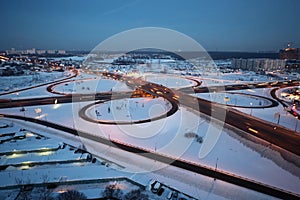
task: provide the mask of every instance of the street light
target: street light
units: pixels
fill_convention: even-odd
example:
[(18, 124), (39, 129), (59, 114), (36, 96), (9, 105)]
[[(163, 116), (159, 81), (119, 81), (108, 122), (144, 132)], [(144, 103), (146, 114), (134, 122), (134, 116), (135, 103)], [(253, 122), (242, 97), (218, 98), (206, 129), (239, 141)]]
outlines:
[(279, 124), (281, 115), (280, 114), (279, 112), (276, 112), (274, 115), (275, 120), (277, 117), (277, 124)]
[(217, 169), (218, 157), (217, 156), (215, 167), (215, 172)]
[(251, 110), (250, 111), (250, 116), (252, 116), (252, 107), (253, 103), (251, 102), (250, 103)]
[[(217, 170), (218, 158), (217, 156), (215, 167), (215, 174)], [(216, 177), (215, 176), (214, 181), (216, 181)]]
[(298, 121), (299, 121), (298, 117), (294, 117), (296, 118), (296, 121), (295, 132), (297, 132)]

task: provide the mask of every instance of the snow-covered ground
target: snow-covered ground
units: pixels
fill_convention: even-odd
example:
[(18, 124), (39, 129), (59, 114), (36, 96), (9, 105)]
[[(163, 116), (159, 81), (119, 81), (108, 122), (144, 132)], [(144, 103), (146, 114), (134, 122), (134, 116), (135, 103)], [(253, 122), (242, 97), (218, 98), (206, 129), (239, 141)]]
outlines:
[(247, 71), (240, 71), (242, 72), (228, 73), (207, 73), (203, 75), (203, 77), (208, 78), (215, 78), (220, 80), (235, 81), (256, 82), (262, 82), (266, 81), (279, 80), (275, 77), (272, 77), (265, 75), (256, 74), (255, 72)]
[[(45, 80), (41, 79), (42, 82), (38, 82), (31, 81), (31, 79), (27, 80), (28, 76), (21, 76), (14, 79), (12, 79), (12, 81), (17, 87), (10, 90), (13, 93), (3, 94), (0, 93), (0, 98), (3, 99), (18, 99), (31, 98), (44, 97), (55, 96), (54, 94), (50, 93), (46, 89), (48, 85), (44, 85), (40, 86), (38, 85), (45, 84)], [(70, 72), (53, 72), (51, 73), (41, 72), (41, 74), (45, 74), (54, 78), (48, 81), (46, 78), (47, 83), (48, 82), (59, 81), (68, 77), (74, 73)], [(13, 92), (13, 91), (18, 89), (25, 89), (17, 92)], [(26, 89), (31, 86), (39, 86), (30, 89)], [(57, 74), (57, 73), (61, 75), (62, 76), (54, 75)], [(74, 78), (69, 79), (72, 80), (76, 78)], [(8, 77), (2, 77), (5, 78), (10, 78)], [(26, 81), (24, 84), (23, 80)], [(2, 82), (1, 78), (0, 76), (0, 79)]]
[(71, 74), (67, 73), (69, 72), (36, 72), (31, 75), (15, 76), (0, 76), (0, 92), (4, 92), (9, 91), (20, 89), (28, 87), (35, 85), (42, 84), (56, 80), (61, 79)]
[(191, 87), (196, 85), (197, 84), (195, 81), (181, 77), (177, 76), (164, 75), (162, 74), (157, 75), (151, 74), (145, 74), (143, 77), (145, 81), (152, 82), (157, 84), (161, 84), (167, 87), (172, 88), (178, 88)]
[[(167, 87), (174, 88), (193, 87), (196, 83), (195, 81), (191, 80), (192, 79), (197, 80), (202, 82), (201, 87), (211, 86), (226, 85), (249, 83), (253, 83), (271, 81), (276, 81), (280, 79), (272, 77), (265, 75), (260, 75), (253, 72), (243, 72), (227, 73), (213, 72), (202, 74), (198, 76), (179, 76), (174, 74), (172, 75), (168, 75), (153, 73), (140, 73), (135, 76), (142, 76), (147, 81), (152, 82), (166, 86)], [(188, 79), (187, 78), (192, 78)]]
[(222, 104), (225, 104), (230, 106), (253, 107), (264, 107), (272, 105), (272, 102), (267, 99), (258, 97), (259, 96), (253, 96), (250, 94), (236, 93), (228, 92), (224, 93), (220, 92), (221, 93), (198, 93), (194, 95), (197, 96), (197, 97)]
[[(144, 124), (122, 125), (102, 125), (85, 121), (78, 116), (78, 109), (92, 102), (80, 102), (78, 103), (26, 107), (26, 112), (20, 112), (20, 108), (1, 109), (0, 113), (5, 113), (21, 115), (37, 118), (75, 128), (93, 135), (119, 141), (183, 159), (212, 167), (217, 166), (218, 170), (224, 171), (242, 176), (296, 193), (300, 192), (299, 166), (282, 158), (280, 154), (268, 146), (254, 142), (246, 140), (239, 136), (239, 131), (220, 128), (211, 121), (182, 107), (175, 114), (170, 117)], [(180, 170), (170, 166), (164, 166), (140, 156), (126, 153), (121, 150), (82, 139), (87, 149), (100, 157), (113, 161), (124, 167), (122, 172), (114, 170), (109, 172), (108, 177), (126, 174), (131, 178), (146, 185), (151, 179), (155, 178), (196, 197), (205, 197), (213, 199), (233, 198), (233, 194), (243, 198), (242, 194), (253, 195), (254, 198), (270, 198), (265, 196), (227, 183), (192, 173)], [(285, 113), (282, 106), (260, 109), (234, 108), (249, 114), (273, 122), (278, 122), (273, 113), (280, 112), (281, 116), (279, 123), (291, 128), (297, 125), (298, 121), (293, 122), (293, 117)], [(141, 102), (136, 104), (133, 100), (128, 110), (137, 119), (142, 118), (151, 113), (140, 112), (142, 106)], [(109, 169), (92, 168), (83, 169), (88, 172), (82, 178), (92, 178), (97, 170), (106, 172), (99, 173), (99, 177), (104, 177)], [(75, 167), (70, 167), (73, 169), (67, 172), (63, 169), (56, 173), (62, 175), (64, 173), (75, 179), (83, 172)], [(246, 93), (264, 96), (269, 96), (269, 89), (257, 89), (253, 90), (237, 91)], [(18, 171), (14, 176), (26, 178), (34, 173), (37, 181), (42, 174), (38, 172)], [(216, 142), (211, 151), (203, 155), (205, 142), (212, 139)], [(107, 104), (95, 106), (102, 113), (108, 113)], [(203, 143), (197, 141), (195, 137), (187, 137), (188, 132), (203, 138)], [(159, 111), (167, 110), (166, 105), (162, 104), (162, 100), (157, 99), (159, 103)], [(111, 84), (103, 84), (103, 90), (111, 90)], [(37, 95), (46, 88), (41, 87), (34, 89)], [(243, 102), (249, 103), (249, 98), (242, 95)], [(25, 125), (29, 127), (38, 127), (26, 121)], [(154, 109), (156, 104), (149, 104), (148, 110)], [(42, 113), (36, 114), (35, 109), (41, 108)], [(13, 182), (10, 178), (7, 172), (2, 175)], [(293, 155), (289, 155), (295, 159), (298, 163), (299, 158)], [(52, 132), (44, 127), (43, 132)], [(111, 112), (118, 112), (112, 106)], [(132, 109), (138, 105), (140, 109)], [(50, 169), (43, 169), (42, 173)], [(91, 111), (90, 116), (95, 117)], [(81, 79), (87, 77), (83, 75)], [(255, 102), (259, 104), (260, 100)], [(61, 85), (57, 87), (65, 87)]]
[(48, 59), (52, 59), (56, 61), (65, 60), (81, 61), (83, 61), (87, 58), (86, 54), (85, 56), (76, 56), (62, 57), (56, 57), (50, 58)]
[(102, 78), (100, 77), (101, 78), (85, 79), (80, 79), (76, 81), (72, 81), (60, 84), (55, 86), (53, 89), (56, 92), (67, 94), (76, 93), (91, 93), (102, 92), (106, 92), (115, 91), (113, 92), (122, 91), (131, 91), (131, 89), (123, 82), (117, 81), (115, 80)]
[[(254, 148), (250, 148), (249, 145), (241, 142), (238, 137), (232, 137), (233, 134), (231, 130), (225, 129), (221, 130), (220, 137), (215, 145), (210, 153), (203, 157), (198, 156), (201, 154), (203, 144), (197, 142), (194, 138), (186, 137), (185, 133), (195, 131), (196, 134), (204, 138), (204, 142), (209, 139), (215, 130), (209, 130), (211, 124), (204, 118), (199, 119), (198, 115), (193, 114), (184, 108), (180, 108), (180, 111), (168, 118), (139, 125), (121, 125), (117, 126), (96, 124), (85, 121), (78, 116), (76, 108), (86, 104), (81, 102), (81, 105), (74, 104), (62, 104), (59, 108), (55, 109), (51, 106), (41, 106), (43, 115), (42, 119), (76, 128), (83, 131), (86, 131), (95, 136), (101, 136), (126, 143), (177, 157), (194, 162), (203, 164), (211, 167), (215, 167), (217, 161), (218, 169), (239, 175), (294, 192), (300, 192), (299, 167), (281, 158), (280, 154), (266, 146), (258, 145)], [(27, 107), (26, 116), (34, 117), (38, 117), (33, 110), (38, 107)], [(1, 112), (6, 113), (20, 114), (19, 109), (2, 109)], [(103, 151), (97, 152), (100, 156), (106, 156), (111, 149), (107, 149), (103, 155)], [(263, 156), (267, 153), (273, 156), (271, 159)], [(90, 148), (97, 151), (97, 148), (86, 145), (88, 149)], [(273, 162), (274, 157), (281, 162)], [(249, 141), (247, 142), (253, 144), (253, 142)], [(133, 171), (137, 170), (135, 167)]]
[[(31, 148), (30, 142), (19, 144), (22, 139), (36, 140), (45, 145), (45, 140), (52, 144), (61, 146), (58, 150), (40, 152), (5, 155), (1, 155), (1, 160), (6, 160), (6, 164), (22, 163), (23, 168), (10, 167), (5, 170), (0, 171), (1, 178), (0, 185), (0, 195), (1, 199), (10, 199), (17, 196), (20, 189), (6, 188), (14, 185), (31, 183), (31, 184), (56, 182), (60, 184), (57, 188), (53, 189), (53, 193), (59, 193), (67, 191), (69, 189), (74, 189), (84, 193), (89, 198), (94, 198), (99, 197), (108, 184), (118, 184), (121, 188), (122, 192), (126, 194), (129, 190), (137, 189), (139, 184), (143, 185), (147, 188), (146, 193), (152, 199), (165, 199), (169, 192), (173, 190), (177, 190), (193, 196), (198, 199), (240, 199), (246, 197), (252, 199), (273, 199), (272, 197), (217, 180), (183, 170), (170, 166), (160, 167), (159, 171), (150, 171), (147, 173), (131, 173), (118, 170), (122, 168), (115, 165), (108, 160), (101, 159), (94, 164), (87, 162), (75, 162), (68, 164), (62, 164), (50, 165), (46, 163), (56, 161), (85, 159), (87, 154), (75, 153), (76, 148), (61, 145), (61, 141), (77, 140), (71, 139), (69, 135), (49, 128), (44, 128), (30, 123), (18, 122), (9, 120), (1, 119), (1, 124), (7, 124), (11, 126), (0, 129), (1, 133), (11, 132), (19, 133), (20, 128), (28, 128), (32, 131), (20, 131), (28, 136), (13, 143), (7, 142), (8, 146), (12, 148), (22, 145), (24, 149)], [(104, 147), (108, 157), (111, 153), (115, 153), (115, 157), (109, 157), (109, 159), (118, 159), (122, 157), (128, 160), (135, 159), (134, 164), (137, 162), (146, 162), (143, 164), (153, 164), (153, 161), (144, 158), (118, 149), (110, 148), (108, 152), (106, 146), (101, 144), (95, 144), (100, 152)], [(160, 197), (150, 191), (150, 181), (157, 180), (164, 184), (165, 192)], [(30, 197), (40, 197), (43, 188), (36, 188), (31, 192), (27, 192)], [(35, 162), (46, 162), (44, 165), (29, 166)], [(81, 182), (69, 185), (73, 181)], [(179, 193), (179, 197), (187, 197)], [(37, 135), (42, 139), (36, 139)], [(53, 136), (52, 140), (47, 136)], [(130, 182), (127, 180), (131, 180), (137, 183)], [(154, 164), (160, 164), (155, 161)], [(62, 134), (64, 137), (58, 136)], [(63, 139), (67, 137), (70, 139)]]
[(50, 93), (47, 90), (47, 86), (42, 86), (28, 90), (25, 90), (17, 92), (7, 94), (3, 95), (0, 96), (1, 99), (12, 99), (16, 100), (19, 99), (34, 98), (43, 97), (47, 97), (52, 96), (50, 97), (58, 96), (58, 95)]
[[(281, 125), (292, 130), (297, 130), (295, 131), (300, 132), (300, 124), (299, 119), (295, 118), (294, 116), (287, 112), (281, 104), (280, 104), (276, 107), (266, 108), (260, 109), (252, 108), (254, 109), (248, 108), (232, 108), (238, 110), (246, 114), (250, 115), (250, 114), (255, 117), (268, 121), (272, 123)], [(239, 90), (235, 92), (238, 92), (250, 94), (253, 94), (266, 97), (272, 98), (269, 92), (273, 89), (271, 88), (265, 88), (263, 89), (259, 89)], [(280, 118), (278, 118), (278, 113), (280, 116)]]
[(265, 82), (283, 80), (283, 78), (279, 77), (273, 77), (265, 75), (256, 74), (255, 72), (243, 71), (239, 72), (225, 73), (218, 72), (210, 73), (205, 73), (198, 77), (198, 80), (202, 81), (202, 86), (215, 86), (220, 85), (237, 84), (250, 83)]
[(159, 97), (160, 98), (133, 98), (109, 101), (104, 103), (97, 104), (89, 108), (86, 113), (89, 118), (96, 119), (102, 121), (117, 122), (115, 121), (122, 122), (132, 122), (142, 120), (151, 119), (155, 117), (166, 115), (166, 114), (171, 108), (171, 104), (163, 98)]

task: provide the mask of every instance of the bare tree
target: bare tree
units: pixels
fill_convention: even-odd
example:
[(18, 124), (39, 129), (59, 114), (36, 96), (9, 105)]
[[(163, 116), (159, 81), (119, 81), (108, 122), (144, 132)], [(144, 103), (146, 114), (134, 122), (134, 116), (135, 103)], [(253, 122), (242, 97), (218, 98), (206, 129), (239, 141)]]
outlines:
[(117, 187), (117, 184), (111, 184), (107, 186), (106, 187), (102, 194), (104, 198), (109, 199), (122, 199), (123, 193), (120, 189), (120, 188)]
[(42, 181), (43, 179), (42, 187), (39, 188), (37, 192), (39, 195), (39, 199), (42, 200), (52, 200), (54, 199), (51, 195), (53, 191), (54, 190), (47, 187), (47, 183), (49, 182), (49, 177), (46, 175), (42, 175)]
[(15, 180), (16, 184), (20, 186), (20, 190), (18, 196), (17, 194), (16, 200), (28, 200), (32, 199), (30, 194), (33, 188), (30, 184), (30, 182), (31, 182), (29, 178), (28, 179), (25, 184), (22, 179), (18, 178), (15, 178)]
[(69, 190), (69, 191), (62, 193), (57, 197), (57, 200), (86, 200), (87, 198), (84, 194), (79, 192), (75, 190)]

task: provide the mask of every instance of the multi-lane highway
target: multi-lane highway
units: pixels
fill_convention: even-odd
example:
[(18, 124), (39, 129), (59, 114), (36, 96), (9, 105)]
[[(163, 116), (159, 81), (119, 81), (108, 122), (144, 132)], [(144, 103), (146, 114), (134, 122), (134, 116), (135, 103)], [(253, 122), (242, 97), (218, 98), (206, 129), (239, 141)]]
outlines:
[[(128, 85), (134, 89), (138, 89), (155, 96), (159, 96), (168, 100), (172, 104), (172, 108), (167, 117), (174, 113), (175, 113), (178, 108), (178, 103), (192, 109), (213, 117), (250, 134), (260, 138), (272, 144), (282, 148), (298, 155), (300, 155), (300, 150), (299, 146), (300, 142), (300, 138), (299, 134), (295, 134), (292, 130), (271, 123), (242, 113), (220, 104), (211, 102), (203, 99), (197, 98), (187, 94), (182, 91), (187, 91), (191, 92), (191, 88), (179, 90), (173, 90), (161, 85), (147, 82), (139, 78), (135, 78), (107, 72), (101, 74), (112, 78), (123, 81)], [(14, 100), (8, 99), (0, 101), (0, 108), (21, 107), (39, 105), (44, 105), (58, 103), (67, 103), (83, 101), (108, 101), (112, 99), (119, 99), (131, 97), (133, 92), (105, 92), (107, 93), (85, 94), (68, 94), (64, 96), (60, 96), (39, 98), (22, 99)], [(237, 90), (249, 88), (264, 88), (284, 86), (294, 86), (300, 83), (297, 81), (281, 81), (283, 82), (269, 83), (260, 83), (249, 85), (250, 84), (239, 85), (221, 86), (210, 88), (193, 88), (195, 92), (216, 91), (232, 90), (236, 89)], [(85, 116), (82, 110), (80, 115), (84, 118), (94, 122), (100, 122), (97, 120), (93, 120)], [(150, 119), (140, 122), (141, 124), (152, 120)]]
[[(260, 138), (272, 144), (282, 148), (296, 154), (300, 156), (300, 135), (295, 133), (291, 130), (254, 117), (246, 115), (242, 113), (232, 109), (226, 106), (211, 102), (210, 101), (194, 97), (183, 92), (178, 90), (172, 90), (159, 84), (149, 83), (140, 79), (134, 79), (130, 77), (126, 80), (128, 84), (134, 86), (141, 85), (144, 90), (150, 93), (154, 93), (157, 95), (167, 99), (170, 101), (175, 102), (205, 114), (213, 117), (250, 134)], [(272, 87), (272, 86), (276, 87), (284, 85), (290, 86), (299, 84), (298, 81), (286, 81), (280, 82), (266, 84), (266, 83), (263, 84), (259, 83), (251, 85), (251, 87), (265, 88)], [(249, 84), (242, 86), (243, 85), (233, 86), (226, 86), (225, 89), (230, 87), (230, 90), (236, 89), (249, 88)], [(200, 91), (200, 89), (195, 89), (196, 93)], [(123, 81), (127, 77), (122, 77)], [(224, 86), (220, 86), (219, 88), (224, 88)], [(211, 87), (208, 91), (212, 91)], [(115, 75), (111, 75), (112, 77)], [(187, 90), (190, 91), (191, 89)]]
[(256, 191), (275, 197), (283, 199), (299, 199), (300, 195), (265, 184), (230, 173), (219, 170), (215, 168), (208, 167), (197, 163), (187, 161), (180, 158), (174, 158), (165, 154), (161, 154), (156, 151), (152, 151), (139, 147), (132, 145), (127, 144), (117, 140), (108, 139), (103, 137), (98, 136), (94, 136), (86, 132), (79, 131), (75, 129), (51, 122), (38, 119), (15, 115), (9, 115), (5, 114), (0, 117), (3, 117), (27, 121), (42, 125), (66, 132), (71, 134), (75, 136), (78, 136), (94, 141), (116, 148), (116, 147), (129, 152), (135, 153), (142, 156), (183, 169), (188, 170), (195, 173), (201, 174), (207, 176), (250, 189)]
[[(135, 90), (141, 90), (151, 95), (165, 98), (172, 103), (173, 109), (173, 113), (177, 111), (178, 105), (183, 105), (219, 120), (223, 121), (228, 124), (266, 141), (272, 144), (285, 149), (300, 156), (300, 150), (298, 147), (300, 143), (300, 136), (290, 130), (280, 126), (272, 125), (265, 121), (241, 113), (226, 106), (205, 100), (186, 94), (187, 91), (191, 92), (191, 88), (187, 89), (173, 90), (158, 84), (150, 83), (138, 78), (134, 78), (111, 73), (103, 73), (101, 74), (124, 82)], [(68, 103), (82, 101), (107, 101), (113, 99), (118, 99), (131, 97), (133, 92), (122, 92), (116, 93), (106, 92), (108, 93), (84, 94), (69, 94), (61, 96), (57, 96), (40, 98), (20, 99), (16, 100), (6, 99), (0, 101), (0, 108), (19, 107), (38, 105), (43, 105), (59, 103)], [(175, 160), (172, 165), (185, 169), (213, 177), (252, 189), (281, 198), (286, 197), (290, 195), (291, 199), (300, 197), (296, 195), (252, 181), (210, 169), (205, 169), (197, 164), (179, 160)], [(235, 90), (246, 89), (255, 87), (259, 88), (276, 87), (280, 86), (284, 84), (289, 86), (299, 84), (295, 81), (290, 81), (285, 83), (260, 83), (253, 85), (241, 85), (223, 86), (211, 88), (193, 88), (194, 92), (219, 91)], [(77, 133), (75, 130), (52, 123), (26, 117), (18, 116), (2, 115), (5, 117), (20, 119), (30, 121), (62, 130), (73, 134)], [(137, 153), (146, 150), (114, 141), (118, 146), (125, 150)], [(167, 156), (152, 152), (148, 152), (149, 158), (158, 160), (162, 162), (169, 159)], [(107, 143), (106, 139), (93, 137), (85, 133), (84, 136), (99, 142)], [(79, 111), (84, 114), (84, 110)]]
[[(202, 99), (198, 99), (195, 102), (195, 98), (177, 91), (176, 95), (180, 97), (179, 98), (180, 103), (184, 105), (193, 109), (198, 106), (201, 112), (207, 115), (212, 116), (215, 118), (223, 121), (225, 118), (225, 123), (235, 127), (257, 137), (263, 139), (272, 144), (280, 147), (296, 154), (300, 156), (300, 147), (299, 149), (300, 142), (300, 138), (299, 134), (295, 134), (295, 132), (291, 130), (254, 117), (250, 116), (229, 108), (229, 107), (213, 103)], [(224, 119), (224, 114), (226, 116)]]

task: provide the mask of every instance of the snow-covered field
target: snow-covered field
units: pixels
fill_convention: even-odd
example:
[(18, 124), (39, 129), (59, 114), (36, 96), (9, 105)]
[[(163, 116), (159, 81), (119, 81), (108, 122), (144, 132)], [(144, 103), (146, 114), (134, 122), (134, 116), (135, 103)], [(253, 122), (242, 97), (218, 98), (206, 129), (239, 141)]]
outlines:
[(182, 77), (176, 76), (164, 75), (160, 74), (160, 75), (149, 74), (145, 74), (144, 76), (144, 80), (158, 84), (161, 84), (167, 87), (172, 88), (177, 88), (192, 87), (196, 85), (197, 84), (195, 81), (187, 79)]
[(98, 78), (94, 78), (92, 79), (86, 79), (74, 81), (72, 81), (65, 83), (60, 84), (55, 86), (53, 89), (56, 92), (67, 94), (76, 93), (91, 93), (102, 92), (106, 92), (115, 91), (113, 92), (122, 91), (131, 91), (131, 90), (125, 83), (118, 81), (110, 79)]
[(237, 81), (254, 82), (262, 82), (267, 81), (278, 80), (278, 78), (264, 75), (256, 74), (255, 72), (247, 71), (240, 71), (242, 72), (230, 73), (207, 73), (202, 76), (205, 78), (213, 78), (221, 80), (230, 81)]
[[(214, 130), (209, 130), (210, 124), (205, 118), (201, 118), (182, 107), (179, 112), (167, 118), (142, 125), (127, 125), (117, 126), (96, 124), (85, 121), (78, 116), (76, 109), (77, 104), (63, 104), (54, 112), (53, 106), (41, 106), (44, 115), (43, 119), (76, 128), (83, 131), (86, 131), (93, 135), (109, 138), (113, 140), (117, 140), (151, 150), (156, 151), (198, 163), (213, 167), (217, 164), (218, 169), (246, 177), (274, 186), (298, 193), (300, 190), (299, 167), (290, 162), (283, 159), (273, 150), (267, 146), (257, 145), (256, 148), (250, 148), (239, 140), (238, 137), (232, 137), (232, 131), (227, 129), (221, 130), (219, 139), (215, 138), (217, 142), (209, 153), (202, 158), (201, 153), (203, 144), (199, 143), (193, 138), (186, 137), (184, 133), (196, 131), (196, 134), (203, 137), (204, 141), (212, 136)], [(32, 106), (26, 112), (26, 116), (37, 117), (33, 109), (38, 107)], [(3, 109), (2, 112), (7, 113), (20, 114), (19, 109)], [(86, 145), (88, 150), (97, 151), (98, 148)], [(104, 155), (102, 151), (96, 153), (102, 156), (108, 155), (109, 148)], [(264, 157), (265, 153), (272, 154), (272, 159)], [(274, 157), (281, 162), (273, 162)], [(65, 113), (61, 116), (59, 113)], [(137, 172), (135, 167), (133, 171)], [(253, 144), (253, 142), (249, 141), (248, 142)]]
[(164, 99), (160, 97), (161, 98), (133, 98), (109, 101), (104, 103), (98, 104), (89, 108), (86, 113), (89, 118), (96, 119), (102, 121), (108, 121), (113, 122), (117, 121), (130, 122), (149, 119), (156, 117), (165, 115), (171, 108), (171, 104)]
[(229, 92), (223, 93), (219, 92), (221, 93), (199, 93), (195, 94), (195, 96), (214, 102), (220, 103), (221, 104), (225, 104), (231, 106), (251, 107), (264, 107), (272, 105), (272, 102), (264, 98), (262, 98), (255, 96), (250, 95), (252, 94), (235, 93)]
[(69, 73), (67, 72), (37, 72), (31, 75), (15, 76), (0, 76), (0, 92), (15, 90), (28, 87), (35, 85), (41, 84), (64, 78), (65, 77), (69, 75)]
[[(98, 137), (103, 137), (113, 140), (121, 141), (125, 143), (204, 165), (224, 171), (245, 177), (280, 188), (297, 193), (300, 191), (300, 170), (298, 164), (300, 158), (294, 155), (288, 155), (292, 160), (286, 160), (272, 147), (254, 138), (247, 140), (240, 136), (239, 131), (224, 128), (213, 121), (194, 113), (183, 107), (173, 115), (163, 119), (144, 124), (122, 125), (109, 125), (97, 124), (83, 120), (77, 115), (80, 108), (93, 102), (79, 102), (79, 103), (36, 106), (26, 107), (26, 112), (20, 112), (20, 108), (1, 109), (0, 113), (7, 113), (42, 119), (74, 128)], [(46, 168), (39, 168), (32, 171), (21, 171), (15, 168), (14, 175), (8, 171), (0, 171), (2, 177), (9, 182), (0, 182), (0, 185), (15, 184), (13, 177), (21, 177), (26, 181), (28, 176), (39, 182), (45, 173), (55, 180), (63, 176), (68, 176), (68, 179), (87, 179), (109, 177), (128, 177), (142, 184), (147, 185), (151, 179), (155, 179), (191, 195), (197, 198), (224, 199), (240, 199), (246, 197), (257, 199), (269, 199), (270, 197), (236, 186), (206, 177), (161, 164), (137, 155), (125, 152), (117, 148), (113, 148), (85, 139), (81, 139), (88, 151), (104, 159), (111, 160), (119, 166), (118, 170), (100, 166), (88, 165), (83, 168), (71, 165), (70, 170), (58, 167), (53, 172)], [(120, 110), (108, 103), (95, 105), (88, 113), (90, 117), (108, 120), (119, 119), (127, 119), (129, 115), (133, 120), (146, 118), (162, 114), (170, 108), (162, 98), (151, 99), (148, 103), (148, 99), (140, 98), (130, 100), (127, 105), (123, 100), (115, 100), (116, 106), (124, 108)], [(300, 130), (300, 124), (297, 128), (298, 121), (284, 111), (282, 106), (262, 109), (246, 108), (235, 108), (247, 114), (280, 124), (293, 129)], [(84, 91), (109, 91), (113, 88), (117, 81), (109, 79), (96, 79), (87, 81), (79, 81), (61, 84), (55, 87), (57, 91), (70, 93), (75, 92), (74, 87), (79, 86)], [(253, 106), (268, 105), (265, 101), (240, 94), (230, 94), (228, 104), (245, 105), (252, 103)], [(37, 142), (25, 134), (25, 140), (19, 141), (23, 149), (34, 148), (53, 147), (58, 145), (49, 138), (45, 144)], [(44, 87), (34, 89), (10, 95), (15, 98), (29, 97), (34, 94), (39, 95), (49, 96)], [(75, 140), (70, 136), (64, 133), (58, 134), (50, 128), (42, 128), (47, 137), (52, 136), (57, 140)], [(269, 97), (269, 89), (240, 90), (237, 92)], [(42, 127), (25, 122), (12, 131), (24, 126), (38, 130)], [(13, 150), (6, 143), (0, 145), (0, 152)], [(161, 84), (176, 84), (176, 78), (169, 82), (164, 79), (156, 80)], [(22, 162), (31, 156), (27, 156), (16, 161), (11, 161), (6, 157), (4, 163)], [(60, 159), (53, 154), (49, 154), (45, 159)], [(224, 98), (219, 98), (217, 94), (212, 98), (224, 103)], [(183, 79), (183, 85), (194, 84), (187, 79)], [(211, 99), (211, 94), (201, 94), (202, 97)], [(276, 112), (280, 113), (280, 120), (273, 117)], [(212, 149), (206, 147), (208, 141), (215, 141), (209, 145)], [(36, 108), (41, 109), (41, 113), (36, 114)], [(231, 82), (237, 79), (226, 77)], [(92, 77), (84, 74), (80, 78)], [(120, 87), (122, 91), (129, 88), (124, 87)], [(203, 138), (202, 143), (196, 138)], [(98, 117), (94, 109), (100, 113)], [(254, 74), (250, 76), (255, 81)], [(242, 73), (237, 76), (242, 78)], [(2, 98), (8, 98), (4, 94)]]
[[(278, 124), (280, 125), (288, 128), (295, 131), (300, 132), (300, 124), (299, 119), (296, 118), (292, 115), (286, 111), (282, 105), (278, 105), (277, 107), (258, 109), (252, 108), (254, 109), (248, 108), (234, 108), (246, 114), (250, 115), (250, 114), (255, 117), (268, 121), (274, 124)], [(265, 88), (264, 89), (260, 89), (240, 90), (236, 91), (238, 92), (259, 95), (259, 96), (263, 96), (271, 98), (270, 92), (273, 88)], [(278, 113), (280, 116), (280, 118), (278, 118)]]
[[(219, 72), (209, 73), (210, 72), (205, 73), (198, 77), (199, 80), (202, 81), (202, 86), (215, 86), (219, 85), (238, 84), (249, 83), (266, 82), (282, 80), (287, 77), (273, 77), (265, 75), (256, 74), (255, 72), (243, 71), (239, 72), (231, 73), (223, 73)], [(295, 79), (298, 77), (291, 76), (293, 77), (288, 77), (291, 79)]]
[[(32, 148), (29, 142), (20, 144), (19, 142), (23, 140), (36, 140), (45, 145), (45, 141), (59, 148), (56, 150), (37, 152), (6, 155), (1, 155), (1, 160), (5, 160), (7, 164), (22, 164), (21, 168), (11, 167), (0, 171), (1, 178), (0, 185), (0, 195), (1, 199), (10, 199), (15, 197), (19, 194), (20, 190), (6, 187), (20, 184), (57, 183), (61, 185), (50, 191), (55, 195), (70, 189), (74, 189), (84, 193), (89, 198), (98, 198), (108, 184), (118, 184), (121, 188), (122, 192), (126, 194), (129, 190), (137, 189), (138, 185), (128, 181), (129, 179), (139, 184), (143, 185), (147, 188), (146, 193), (151, 199), (165, 199), (169, 192), (175, 189), (193, 196), (198, 199), (240, 199), (246, 197), (252, 199), (273, 199), (272, 197), (258, 193), (253, 191), (200, 175), (192, 173), (170, 166), (160, 167), (159, 171), (150, 171), (147, 173), (130, 173), (118, 170), (122, 169), (108, 160), (98, 159), (99, 161), (95, 163), (84, 162), (78, 162), (78, 160), (86, 158), (86, 153), (75, 153), (76, 147), (63, 146), (61, 141), (76, 141), (67, 134), (47, 128), (46, 129), (29, 123), (20, 123), (9, 120), (1, 119), (0, 123), (10, 127), (0, 129), (2, 134), (7, 132), (12, 133), (24, 134), (25, 138), (12, 142), (7, 142), (7, 146), (14, 148), (21, 145), (23, 150)], [(117, 160), (121, 158), (129, 160), (136, 159), (133, 163), (142, 162), (147, 165), (154, 162), (141, 157), (118, 149), (110, 148), (109, 152), (103, 144), (96, 144), (99, 152), (104, 147), (108, 158)], [(154, 180), (157, 180), (164, 184), (165, 191), (160, 197), (150, 191), (149, 183)], [(42, 192), (47, 192), (46, 188), (38, 187), (27, 193), (30, 198), (41, 198)], [(70, 160), (76, 161), (68, 164), (62, 164), (50, 165), (46, 163), (53, 162), (69, 161)], [(44, 164), (33, 166), (29, 164), (37, 162), (44, 162)], [(19, 132), (20, 128), (28, 128), (32, 131), (23, 131)], [(110, 153), (114, 153), (115, 157), (109, 157)], [(179, 197), (187, 197), (180, 193)], [(69, 184), (77, 180), (76, 184)], [(47, 136), (53, 136), (54, 138), (50, 138)], [(35, 138), (39, 135), (40, 139)], [(2, 161), (1, 165), (5, 164)], [(63, 139), (65, 137), (70, 139)], [(160, 164), (155, 162), (153, 164)]]

